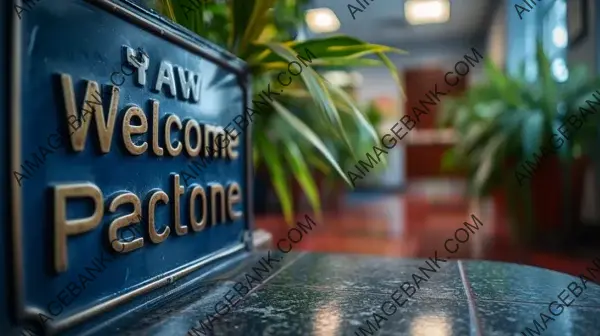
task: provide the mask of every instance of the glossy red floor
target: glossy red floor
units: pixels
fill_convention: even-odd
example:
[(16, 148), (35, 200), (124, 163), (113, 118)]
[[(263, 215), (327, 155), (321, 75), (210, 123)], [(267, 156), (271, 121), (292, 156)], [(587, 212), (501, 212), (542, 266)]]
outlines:
[[(464, 221), (473, 222), (470, 215), (474, 213), (484, 224), (480, 230), (470, 234), (468, 241), (460, 245), (455, 257), (465, 259), (479, 259), (503, 261), (532, 265), (576, 275), (584, 271), (589, 261), (555, 254), (545, 253), (511, 245), (507, 236), (500, 231), (507, 214), (499, 213), (485, 202), (481, 205), (475, 205), (461, 197), (459, 188), (454, 192), (446, 190), (439, 192), (425, 183), (412, 183), (405, 194), (382, 196), (352, 204), (339, 211), (326, 213), (318, 222), (318, 228), (306, 234), (298, 244), (294, 245), (293, 249), (337, 253), (356, 253), (385, 256), (431, 258), (437, 249), (439, 255), (449, 255), (444, 250), (444, 241), (453, 237), (456, 230), (462, 226)], [(257, 226), (271, 232), (275, 243), (281, 238), (286, 237), (289, 228), (278, 215), (257, 217)]]

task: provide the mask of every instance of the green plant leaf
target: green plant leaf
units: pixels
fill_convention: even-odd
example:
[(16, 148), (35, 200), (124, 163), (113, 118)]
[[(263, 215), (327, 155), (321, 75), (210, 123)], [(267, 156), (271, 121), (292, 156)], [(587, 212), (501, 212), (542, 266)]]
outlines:
[(319, 57), (318, 59), (314, 59), (313, 62), (314, 62), (313, 66), (327, 66), (356, 67), (368, 67), (383, 66), (382, 62), (373, 59), (361, 58), (353, 58), (331, 57)]
[(259, 168), (260, 161), (261, 156), (259, 151), (261, 147), (257, 146), (253, 146), (252, 151), (253, 166), (255, 170)]
[(291, 43), (291, 47), (298, 52), (302, 51), (307, 48), (317, 54), (325, 56), (322, 57), (346, 57), (353, 56), (357, 53), (362, 53), (366, 51), (371, 51), (370, 55), (379, 52), (392, 52), (400, 54), (406, 54), (407, 52), (399, 49), (377, 44), (371, 44), (353, 37), (345, 35), (334, 35), (329, 37), (310, 39), (310, 40), (295, 42)]
[(492, 128), (492, 124), (479, 122), (480, 123), (473, 123), (466, 131), (462, 137), (460, 142), (457, 146), (462, 153), (469, 154), (479, 145), (486, 144), (482, 141), (489, 133)]
[(600, 86), (600, 78), (595, 78), (593, 79), (589, 78), (589, 69), (585, 66), (581, 66), (577, 67), (573, 67), (573, 69), (569, 68), (569, 78), (567, 82), (562, 85), (562, 101), (567, 105), (567, 109), (573, 109), (577, 110), (580, 106), (584, 104), (586, 99), (589, 99), (592, 95)]
[[(310, 65), (321, 66), (333, 66), (356, 67), (372, 67), (381, 66), (382, 64), (380, 61), (371, 59), (355, 59), (333, 58), (320, 58), (318, 59), (313, 59)], [(283, 61), (261, 62), (250, 66), (252, 69), (256, 69), (260, 72), (273, 71), (278, 70), (287, 72), (289, 63), (282, 60)]]
[[(344, 140), (353, 156), (355, 156), (355, 154), (349, 140), (336, 107), (322, 78), (308, 65), (300, 74), (308, 90), (311, 94), (315, 102), (324, 113), (328, 116), (330, 121)], [(297, 60), (293, 53), (293, 50), (283, 44), (269, 43), (268, 46), (275, 52), (289, 62)]]
[(349, 107), (355, 118), (358, 122), (360, 127), (363, 127), (374, 140), (375, 144), (379, 144), (379, 137), (376, 131), (371, 124), (354, 104), (352, 99), (344, 90), (339, 88), (332, 84), (327, 83), (327, 86), (332, 92), (335, 95), (341, 98), (344, 104)]
[[(575, 140), (572, 138), (569, 140), (563, 137), (562, 138), (564, 142), (558, 149), (557, 152), (558, 156), (561, 161), (566, 161), (570, 158), (571, 158), (573, 153), (572, 149), (573, 147), (572, 142)], [(553, 124), (552, 130), (556, 130), (564, 123), (559, 119), (555, 119), (552, 124)]]
[(536, 51), (539, 79), (543, 94), (541, 97), (541, 107), (549, 121), (553, 117), (556, 110), (557, 102), (557, 84), (555, 79), (553, 76), (550, 61), (544, 52), (542, 43), (538, 41)]
[(161, 13), (173, 21), (176, 21), (176, 16), (174, 10), (173, 5), (170, 0), (158, 0), (158, 8)]
[(283, 168), (283, 163), (280, 159), (280, 155), (273, 144), (264, 136), (256, 136), (257, 145), (261, 150), (265, 164), (270, 173), (271, 181), (275, 191), (280, 201), (283, 213), (286, 223), (291, 224), (293, 220), (293, 206), (291, 193), (291, 189), (288, 183), (287, 173)]
[(287, 159), (287, 162), (291, 169), (295, 177), (310, 203), (312, 208), (317, 214), (321, 214), (320, 199), (317, 186), (312, 176), (301, 151), (297, 144), (293, 140), (285, 139), (283, 141), (286, 148), (284, 154)]
[[(288, 70), (289, 61), (299, 61), (304, 65), (302, 81), (297, 79), (278, 97), (280, 108), (268, 111), (255, 125), (252, 136), (259, 138), (254, 144), (253, 159), (256, 166), (266, 163), (263, 143), (270, 140), (271, 145), (280, 146), (284, 134), (298, 134), (297, 145), (301, 151), (305, 164), (322, 172), (329, 178), (339, 175), (350, 185), (349, 181), (340, 166), (344, 167), (356, 159), (355, 152), (364, 150), (373, 137), (375, 123), (365, 111), (356, 109), (356, 103), (347, 104), (348, 99), (340, 97), (312, 67), (317, 66), (349, 69), (354, 67), (379, 66), (383, 65), (390, 69), (395, 80), (400, 84), (396, 69), (387, 57), (378, 59), (374, 57), (386, 53), (405, 54), (402, 50), (382, 45), (371, 44), (352, 37), (339, 35), (301, 41), (292, 39), (300, 22), (304, 20), (304, 4), (309, 0), (233, 0), (221, 1), (189, 0), (155, 0), (161, 13), (199, 35), (227, 49), (246, 62), (252, 76), (252, 88), (263, 88), (269, 83), (275, 83), (277, 72)], [(276, 190), (286, 213), (291, 213), (293, 205), (284, 198), (287, 179), (292, 173), (283, 170), (283, 175), (272, 167), (278, 158), (285, 165), (292, 160), (283, 160), (285, 153), (280, 151), (275, 158), (270, 156), (269, 174), (278, 178)], [(279, 53), (272, 49), (269, 43), (281, 46)], [(293, 114), (282, 106), (294, 106)], [(280, 119), (283, 123), (275, 123), (276, 119)]]
[(334, 157), (321, 140), (310, 128), (283, 106), (274, 100), (269, 102), (274, 107), (275, 111), (279, 113), (283, 119), (287, 121), (297, 132), (298, 134), (302, 136), (320, 151), (329, 163), (350, 186), (351, 184), (346, 175), (342, 170)]
[(392, 77), (398, 86), (399, 92), (401, 96), (404, 100), (408, 100), (403, 89), (402, 83), (398, 74), (398, 70), (394, 64), (385, 54), (381, 53), (377, 53), (377, 56), (381, 59), (384, 64), (389, 70), (391, 74)]
[(356, 43), (363, 43), (357, 45), (347, 46), (331, 45), (326, 49), (330, 52), (341, 52), (350, 53), (346, 58), (362, 57), (362, 56), (371, 54), (379, 52), (385, 53), (386, 52), (391, 52), (399, 54), (408, 54), (408, 52), (398, 49), (382, 45), (372, 44), (362, 41), (356, 39)]
[[(337, 35), (324, 38), (320, 38), (303, 41), (293, 41), (285, 43), (285, 46), (292, 49), (299, 54), (307, 53), (307, 50), (321, 58), (340, 58), (349, 59), (358, 58), (379, 53), (390, 52), (400, 54), (407, 54), (402, 50), (386, 46), (368, 43), (352, 37), (341, 35)], [(255, 43), (251, 49), (252, 56), (248, 58), (248, 62), (252, 64), (257, 63), (278, 61), (277, 53), (271, 52), (270, 48), (265, 44)]]
[(473, 184), (476, 191), (482, 191), (486, 188), (492, 175), (493, 170), (497, 165), (501, 158), (498, 154), (498, 150), (505, 142), (508, 137), (504, 134), (497, 134), (490, 140), (482, 151), (481, 160), (478, 164), (473, 180)]
[(484, 70), (489, 83), (489, 85), (478, 87), (478, 90), (472, 91), (470, 97), (480, 99), (484, 96), (494, 96), (495, 98), (499, 98), (505, 101), (515, 107), (520, 107), (524, 104), (520, 96), (522, 89), (517, 81), (513, 81), (499, 69), (491, 59), (489, 59), (484, 62)]
[(178, 23), (184, 26), (198, 34), (203, 36), (202, 31), (204, 24), (203, 18), (204, 4), (201, 8), (196, 4), (184, 3), (183, 1), (177, 2), (173, 2), (170, 0), (158, 0), (158, 9), (159, 12), (173, 21)]
[(536, 53), (538, 68), (537, 80), (531, 81), (522, 76), (511, 76), (500, 70), (488, 59), (485, 63), (486, 82), (473, 84), (463, 97), (447, 100), (439, 120), (441, 125), (454, 128), (461, 136), (453, 148), (459, 158), (444, 157), (448, 160), (443, 162), (444, 167), (457, 161), (466, 166), (470, 186), (477, 193), (486, 193), (502, 185), (507, 178), (514, 183), (512, 173), (504, 170), (505, 159), (510, 158), (512, 162), (522, 162), (530, 159), (540, 151), (541, 146), (551, 141), (553, 147), (558, 147), (557, 141), (566, 141), (558, 148), (558, 154), (561, 160), (566, 161), (572, 160), (581, 144), (589, 143), (589, 139), (597, 136), (597, 121), (587, 120), (591, 124), (589, 130), (584, 126), (571, 136), (569, 141), (560, 137), (549, 138), (551, 134), (556, 132), (568, 114), (579, 114), (580, 104), (591, 97), (591, 91), (600, 87), (600, 78), (588, 79), (588, 72), (585, 67), (570, 67), (569, 80), (560, 84), (551, 71), (551, 60), (544, 54), (542, 46), (538, 43)]
[(253, 41), (257, 40), (269, 22), (268, 17), (268, 12), (274, 5), (277, 0), (231, 0), (230, 5), (233, 17), (233, 27), (230, 38), (230, 47), (238, 53), (236, 54), (244, 55), (247, 47)]
[(287, 89), (280, 95), (293, 98), (306, 100), (311, 98), (312, 97), (309, 92), (304, 89)]
[(329, 175), (331, 172), (331, 167), (319, 157), (316, 155), (312, 154), (312, 152), (310, 152), (306, 154), (306, 161), (312, 166), (325, 175)]
[(538, 110), (537, 112), (530, 113), (524, 121), (522, 125), (522, 146), (524, 153), (525, 157), (528, 158), (535, 153), (539, 151), (542, 142), (542, 138), (544, 134), (544, 117), (541, 111)]

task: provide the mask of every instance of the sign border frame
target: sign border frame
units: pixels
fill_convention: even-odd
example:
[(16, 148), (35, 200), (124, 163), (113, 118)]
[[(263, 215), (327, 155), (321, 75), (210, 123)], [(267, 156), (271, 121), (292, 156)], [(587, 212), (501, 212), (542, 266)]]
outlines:
[[(90, 319), (126, 303), (142, 295), (164, 287), (200, 269), (206, 265), (240, 252), (253, 250), (252, 235), (254, 216), (252, 211), (253, 199), (253, 175), (251, 134), (253, 126), (249, 123), (244, 133), (246, 156), (245, 169), (246, 188), (244, 204), (246, 208), (245, 219), (245, 227), (242, 231), (242, 241), (232, 246), (226, 247), (157, 276), (145, 285), (92, 306), (58, 320), (48, 321), (42, 325), (44, 331), (52, 335), (79, 325)], [(196, 55), (209, 60), (231, 71), (236, 75), (243, 99), (243, 111), (248, 107), (249, 99), (248, 93), (250, 78), (249, 71), (246, 64), (234, 55), (212, 44), (189, 30), (138, 5), (130, 2), (105, 0), (83, 0), (125, 20)], [(17, 324), (38, 321), (40, 313), (50, 316), (45, 310), (30, 306), (25, 306), (25, 295), (22, 235), (22, 191), (15, 179), (11, 177), (9, 202), (10, 222), (10, 250), (13, 255), (10, 261), (13, 273), (11, 278), (13, 291), (12, 298), (15, 317)], [(22, 24), (13, 11), (12, 19), (10, 36), (9, 64), (10, 68), (8, 109), (10, 122), (8, 124), (11, 143), (9, 161), (9, 166), (12, 171), (18, 171), (22, 159), (21, 124), (21, 89)], [(22, 0), (12, 0), (13, 4), (22, 6)], [(125, 6), (139, 9), (139, 14)], [(229, 63), (223, 60), (228, 59)]]

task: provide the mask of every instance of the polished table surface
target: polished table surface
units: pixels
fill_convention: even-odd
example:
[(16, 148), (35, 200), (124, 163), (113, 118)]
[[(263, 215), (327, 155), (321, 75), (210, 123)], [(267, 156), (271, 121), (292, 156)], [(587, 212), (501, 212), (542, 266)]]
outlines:
[[(231, 299), (236, 306), (230, 311), (212, 322), (214, 330), (206, 335), (425, 335), (430, 336), (465, 335), (600, 335), (600, 287), (592, 282), (595, 275), (600, 281), (600, 260), (596, 259), (598, 267), (590, 260), (589, 269), (580, 270), (584, 277), (576, 277), (534, 267), (498, 262), (457, 260), (437, 261), (439, 269), (429, 260), (429, 267), (425, 259), (406, 259), (344, 254), (295, 253), (283, 254), (278, 252), (271, 255), (280, 262), (272, 262), (273, 268), (259, 285), (253, 282), (255, 288), (238, 304), (238, 296)], [(214, 274), (173, 302), (142, 314), (143, 318), (125, 320), (93, 333), (97, 335), (185, 335), (192, 326), (198, 326), (198, 319), (206, 320), (206, 313), (215, 314), (215, 304), (229, 292), (238, 280), (247, 286), (246, 273), (256, 276), (251, 267), (262, 267), (258, 262), (267, 252), (256, 252), (251, 256), (236, 261), (227, 268)], [(407, 292), (414, 295), (404, 303), (406, 296), (401, 287), (405, 281), (415, 285), (414, 281), (419, 282), (419, 289), (414, 292), (406, 286)], [(400, 307), (389, 298), (393, 293)]]

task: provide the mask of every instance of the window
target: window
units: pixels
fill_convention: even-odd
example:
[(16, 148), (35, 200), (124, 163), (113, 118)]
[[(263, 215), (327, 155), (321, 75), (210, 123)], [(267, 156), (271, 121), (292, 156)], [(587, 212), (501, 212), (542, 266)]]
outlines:
[(525, 42), (525, 76), (528, 81), (535, 81), (537, 77), (536, 45), (537, 37), (539, 28), (534, 24), (529, 24), (525, 26), (524, 34)]
[(553, 1), (538, 2), (534, 10), (537, 12), (536, 21), (526, 25), (523, 32), (525, 41), (525, 75), (528, 80), (533, 81), (537, 78), (536, 41), (541, 40), (546, 54), (550, 60), (552, 73), (558, 81), (563, 82), (568, 79), (568, 69), (566, 63), (568, 40), (568, 36), (566, 27), (567, 21), (567, 11), (566, 0), (551, 0)]
[(568, 79), (568, 69), (566, 63), (568, 40), (567, 27), (567, 9), (566, 0), (555, 0), (548, 3), (546, 7), (542, 9), (541, 25), (542, 29), (542, 40), (545, 52), (550, 59), (552, 73), (558, 81), (563, 82)]

